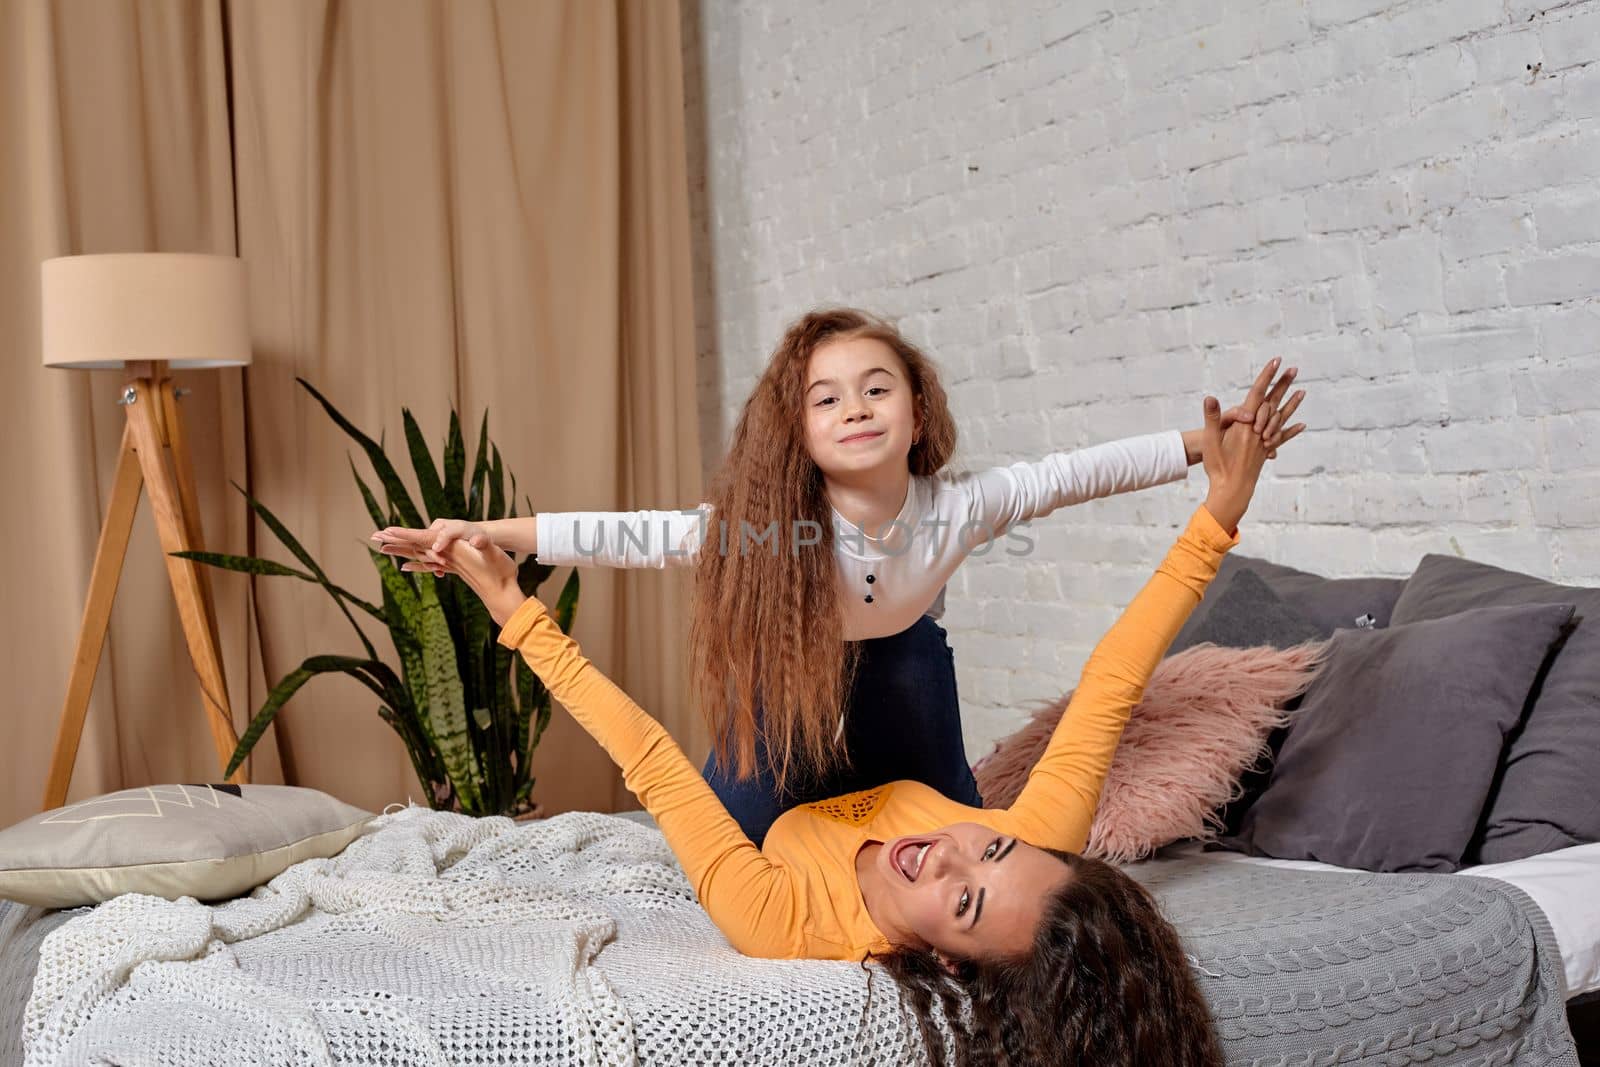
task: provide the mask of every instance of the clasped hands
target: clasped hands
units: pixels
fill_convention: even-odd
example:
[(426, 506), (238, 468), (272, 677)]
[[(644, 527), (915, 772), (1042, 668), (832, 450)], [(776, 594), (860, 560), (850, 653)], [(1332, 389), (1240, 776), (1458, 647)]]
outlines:
[(402, 571), (453, 574), (461, 578), (483, 602), (497, 625), (503, 625), (528, 598), (518, 585), (518, 565), (509, 554), (491, 543), (480, 549), (466, 540), (455, 539), (448, 542), (441, 550), (423, 549), (420, 559), (406, 562), (401, 567)]

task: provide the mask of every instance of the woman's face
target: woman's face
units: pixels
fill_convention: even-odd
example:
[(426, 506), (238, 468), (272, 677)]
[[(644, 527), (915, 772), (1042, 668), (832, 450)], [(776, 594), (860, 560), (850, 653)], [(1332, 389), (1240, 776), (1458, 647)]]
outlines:
[(807, 450), (824, 474), (841, 478), (886, 466), (904, 468), (917, 427), (913, 389), (905, 365), (891, 347), (877, 339), (860, 337), (827, 341), (814, 350), (808, 363), (803, 400), (805, 408), (804, 430)]
[(1014, 958), (1029, 953), (1048, 899), (1070, 876), (1063, 861), (1042, 850), (977, 823), (957, 823), (924, 835), (901, 837), (885, 843), (876, 856), (885, 902), (895, 910), (901, 933), (910, 933), (914, 941), (938, 951), (945, 959)]

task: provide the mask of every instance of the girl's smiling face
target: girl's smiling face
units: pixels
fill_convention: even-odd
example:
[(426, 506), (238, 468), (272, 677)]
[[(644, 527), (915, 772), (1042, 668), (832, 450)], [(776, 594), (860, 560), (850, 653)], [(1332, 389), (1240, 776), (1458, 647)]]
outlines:
[(831, 339), (816, 348), (809, 359), (804, 393), (806, 446), (809, 454), (826, 476), (846, 477), (885, 467), (904, 467), (919, 426), (912, 386), (904, 363), (889, 345), (873, 337)]

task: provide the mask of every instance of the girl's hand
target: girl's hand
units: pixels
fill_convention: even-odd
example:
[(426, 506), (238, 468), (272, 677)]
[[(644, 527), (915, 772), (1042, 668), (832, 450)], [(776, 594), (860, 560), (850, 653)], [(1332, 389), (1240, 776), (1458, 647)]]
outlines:
[(1266, 441), (1281, 429), (1282, 411), (1274, 410), (1268, 414), (1265, 434), (1258, 434), (1253, 423), (1237, 421), (1223, 431), (1220, 405), (1216, 398), (1208, 396), (1204, 400), (1205, 423), (1203, 453), (1203, 463), (1210, 485), (1205, 505), (1220, 525), (1229, 532), (1234, 531), (1248, 507), (1267, 455)]
[(441, 553), (425, 548), (419, 560), (403, 564), (400, 570), (408, 572), (429, 571), (437, 575), (453, 574), (461, 578), (484, 603), (497, 623), (503, 624), (527, 598), (518, 585), (517, 565), (510, 555), (493, 545), (479, 549), (466, 540), (455, 539), (449, 542)]
[[(459, 519), (437, 519), (425, 529), (397, 527), (388, 527), (373, 534), (371, 540), (378, 542), (380, 552), (415, 561), (425, 560), (427, 551), (442, 552), (453, 542), (461, 540), (480, 550), (490, 547), (493, 541), (486, 528), (479, 524)], [(431, 569), (436, 576), (442, 576), (445, 571), (436, 567)], [(402, 570), (418, 570), (431, 568), (410, 568), (402, 566)]]

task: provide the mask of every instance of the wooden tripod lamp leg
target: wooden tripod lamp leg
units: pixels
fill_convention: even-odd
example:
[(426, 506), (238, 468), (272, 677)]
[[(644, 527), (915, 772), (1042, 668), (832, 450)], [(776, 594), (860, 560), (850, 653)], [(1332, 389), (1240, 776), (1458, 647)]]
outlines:
[[(175, 558), (171, 553), (191, 549), (188, 529), (191, 520), (187, 517), (171, 465), (167, 462), (162, 431), (162, 400), (153, 379), (141, 377), (133, 381), (134, 401), (127, 410), (141, 467), (148, 490), (167, 569), (201, 691), (221, 768), (227, 766), (239, 741), (233, 725), (219, 650), (213, 638), (213, 618), (199, 573), (199, 565), (191, 560)], [(228, 781), (247, 784), (249, 773), (243, 764)]]
[[(98, 542), (87, 601), (44, 795), (44, 811), (63, 806), (66, 798), (142, 487), (148, 485), (163, 554), (219, 758), (219, 773), (231, 759), (239, 740), (231, 716), (209, 587), (196, 562), (170, 556), (171, 552), (201, 549), (192, 467), (164, 365), (142, 364), (142, 374), (128, 382), (131, 393), (111, 500)], [(227, 781), (245, 785), (250, 781), (248, 760)], [(174, 455), (170, 465), (166, 454), (170, 434)]]
[[(162, 423), (176, 481), (176, 487), (188, 548), (193, 551), (204, 551), (203, 534), (193, 465), (183, 424), (179, 416), (177, 404), (178, 399), (173, 380), (169, 377), (162, 377), (156, 388), (160, 400)], [(221, 645), (208, 569), (197, 565), (195, 569), (207, 618), (212, 646), (220, 653)]]
[(142, 476), (138, 457), (134, 449), (131, 424), (124, 429), (111, 499), (100, 534), (90, 580), (90, 585), (43, 800), (43, 811), (64, 806), (89, 702), (141, 492)]

